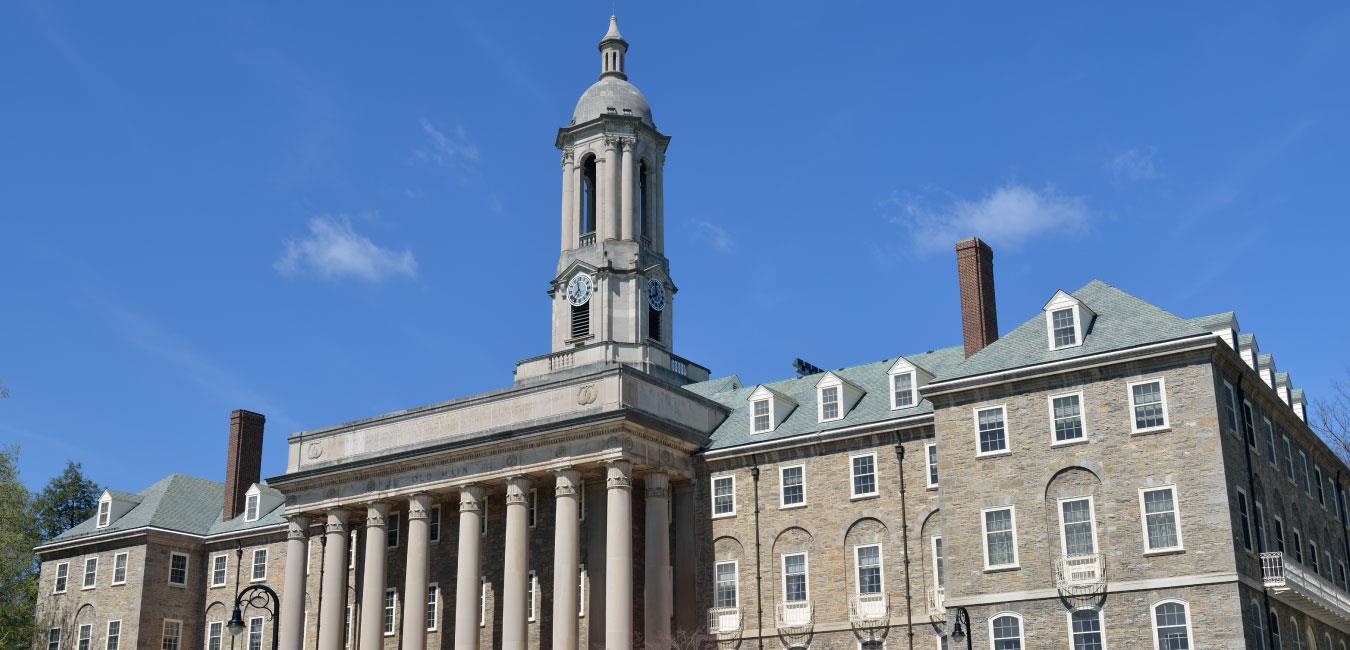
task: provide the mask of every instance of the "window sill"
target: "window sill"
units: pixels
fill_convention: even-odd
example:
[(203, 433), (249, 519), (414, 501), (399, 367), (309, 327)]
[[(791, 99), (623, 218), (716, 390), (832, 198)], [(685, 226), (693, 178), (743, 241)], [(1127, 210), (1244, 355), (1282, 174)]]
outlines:
[(266, 577), (261, 577), (263, 578), (251, 578), (249, 582), (252, 583), (258, 583), (266, 581)]
[(184, 583), (168, 583), (169, 588), (170, 587), (184, 589), (187, 585)]
[(987, 567), (984, 568), (984, 573), (997, 573), (1018, 570), (1020, 569), (1020, 564), (1014, 564), (1012, 565), (1007, 565)]
[(1078, 445), (1087, 444), (1089, 441), (1085, 436), (1078, 438), (1062, 441), (1056, 441), (1051, 443), (1051, 448), (1069, 447)]
[(1172, 548), (1168, 549), (1164, 549), (1148, 551), (1143, 552), (1143, 556), (1148, 557), (1172, 555), (1181, 554), (1185, 552), (1185, 548)]
[(733, 512), (729, 513), (718, 514), (712, 515), (711, 519), (720, 519), (733, 518), (737, 515)]
[(87, 591), (91, 590), (96, 589), (97, 585), (92, 585), (94, 586), (83, 586), (81, 587), (81, 591)]
[(977, 452), (976, 457), (978, 459), (996, 458), (1011, 455), (1011, 450), (1007, 450), (1003, 450), (988, 452)]
[(872, 493), (853, 495), (850, 497), (850, 501), (859, 501), (878, 498), (880, 496), (879, 492), (874, 492)]
[(939, 485), (933, 484), (935, 485), (930, 485), (926, 486), (926, 490), (931, 491), (935, 491), (939, 489)]
[(1169, 432), (1171, 431), (1170, 424), (1166, 426), (1158, 427), (1148, 429), (1132, 430), (1130, 436), (1139, 436), (1157, 434)]
[(110, 583), (110, 586), (125, 586), (127, 583), (124, 581), (120, 582), (116, 582)]
[[(209, 585), (209, 589), (223, 588), (227, 586), (228, 585), (221, 583), (223, 584), (215, 584)], [(121, 584), (125, 584), (123, 583), (118, 583)]]
[(590, 340), (594, 339), (595, 335), (593, 334), (589, 334), (581, 337), (569, 338), (564, 340), (564, 345), (572, 345), (579, 346)]
[(780, 505), (780, 510), (791, 510), (804, 508), (809, 504), (803, 503), (784, 505)]

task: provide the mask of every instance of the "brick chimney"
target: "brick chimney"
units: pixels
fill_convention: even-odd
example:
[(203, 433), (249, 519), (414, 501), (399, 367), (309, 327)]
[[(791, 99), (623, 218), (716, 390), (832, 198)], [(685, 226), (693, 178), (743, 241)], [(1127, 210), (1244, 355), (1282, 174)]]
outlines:
[(252, 485), (260, 480), (261, 463), (265, 417), (260, 414), (244, 410), (235, 410), (231, 414), (225, 485), (223, 520), (230, 520), (244, 512), (246, 493)]
[(998, 339), (998, 334), (993, 267), (993, 252), (989, 246), (978, 238), (970, 238), (957, 243), (956, 248), (963, 327), (965, 357), (969, 357)]

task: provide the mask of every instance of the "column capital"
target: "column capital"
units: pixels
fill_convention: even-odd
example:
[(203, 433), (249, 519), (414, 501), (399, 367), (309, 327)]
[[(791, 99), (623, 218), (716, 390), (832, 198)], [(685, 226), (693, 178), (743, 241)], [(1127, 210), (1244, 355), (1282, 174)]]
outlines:
[(570, 165), (574, 162), (574, 149), (571, 147), (565, 147), (561, 157), (561, 164), (564, 168)]
[(559, 497), (570, 496), (576, 496), (579, 492), (581, 482), (580, 473), (577, 469), (570, 467), (561, 469), (553, 470), (556, 478), (555, 485), (555, 496)]
[(310, 523), (310, 516), (303, 514), (300, 514), (287, 517), (287, 540), (299, 540), (303, 541), (308, 539), (308, 530)]
[(410, 520), (423, 520), (428, 519), (430, 510), (434, 501), (431, 495), (426, 493), (416, 493), (408, 497), (408, 509), (407, 518)]
[(344, 508), (335, 508), (329, 510), (326, 514), (326, 518), (325, 533), (346, 533), (349, 528), (349, 512)]
[(631, 462), (624, 460), (615, 460), (606, 462), (606, 484), (608, 489), (613, 490), (617, 489), (626, 490), (631, 489), (631, 481), (632, 477), (631, 468)]
[(518, 504), (523, 505), (528, 503), (529, 492), (531, 485), (530, 480), (524, 476), (515, 476), (508, 479), (506, 483), (505, 503), (508, 505), (514, 505)]
[(366, 515), (365, 526), (368, 528), (387, 528), (388, 521), (387, 520), (389, 507), (387, 503), (381, 502), (368, 502), (366, 505)]
[(645, 495), (648, 498), (655, 498), (664, 499), (669, 497), (669, 485), (670, 481), (668, 473), (658, 471), (649, 473), (644, 476), (644, 480), (646, 488)]
[(480, 512), (482, 509), (482, 502), (484, 489), (483, 486), (476, 484), (462, 486), (460, 489), (460, 503), (459, 510), (461, 513), (468, 512)]
[(620, 136), (612, 135), (607, 135), (604, 139), (606, 147), (610, 149), (617, 149), (620, 145), (622, 139)]
[(618, 138), (621, 149), (624, 153), (628, 153), (632, 151), (637, 141), (635, 137), (621, 137)]

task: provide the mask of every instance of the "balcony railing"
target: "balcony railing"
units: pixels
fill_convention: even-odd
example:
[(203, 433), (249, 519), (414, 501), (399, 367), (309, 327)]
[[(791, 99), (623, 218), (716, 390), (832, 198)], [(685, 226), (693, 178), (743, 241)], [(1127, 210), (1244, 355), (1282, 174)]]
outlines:
[(740, 607), (709, 608), (708, 615), (708, 629), (710, 634), (721, 636), (727, 636), (740, 633), (741, 624)]
[(1290, 561), (1282, 552), (1268, 552), (1260, 554), (1263, 582), (1272, 596), (1308, 613), (1325, 618), (1330, 615), (1339, 628), (1350, 624), (1350, 595), (1314, 571), (1298, 563)]
[(1069, 557), (1063, 557), (1056, 559), (1055, 568), (1057, 586), (1062, 590), (1074, 590), (1101, 586), (1105, 584), (1105, 570), (1104, 555), (1100, 553), (1096, 553)]
[(853, 595), (850, 600), (850, 618), (852, 623), (863, 625), (879, 623), (889, 618), (887, 595), (883, 594), (873, 594)]
[(930, 617), (937, 616), (945, 616), (946, 609), (945, 604), (945, 588), (942, 586), (935, 586), (930, 588), (927, 595), (928, 603), (928, 610)]
[(802, 601), (798, 602), (778, 602), (777, 617), (777, 628), (795, 631), (811, 627), (813, 622), (813, 613), (810, 601)]
[(594, 245), (596, 239), (596, 235), (593, 231), (589, 233), (581, 234), (579, 240), (579, 245), (583, 247)]

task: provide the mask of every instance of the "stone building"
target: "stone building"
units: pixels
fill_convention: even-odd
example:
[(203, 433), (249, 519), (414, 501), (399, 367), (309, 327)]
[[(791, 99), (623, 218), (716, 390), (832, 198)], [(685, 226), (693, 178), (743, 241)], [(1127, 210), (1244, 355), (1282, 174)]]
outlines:
[(602, 70), (555, 141), (563, 152), (560, 262), (550, 284), (551, 352), (517, 363), (514, 384), (501, 390), (290, 435), (286, 473), (259, 483), (260, 415), (234, 414), (226, 485), (175, 475), (136, 495), (109, 492), (97, 517), (40, 548), (47, 648), (218, 648), (235, 586), (258, 580), (281, 594), (280, 628), (251, 611), (242, 640), (258, 650), (276, 633), (283, 649), (678, 647), (948, 648), (958, 630), (980, 648), (1345, 648), (1350, 625), (1343, 462), (1305, 424), (1305, 398), (1230, 313), (1182, 318), (1097, 280), (1071, 292), (1048, 289), (1045, 307), (1000, 338), (996, 315), (992, 250), (977, 238), (956, 243), (962, 310), (961, 344), (935, 351), (881, 350), (875, 363), (827, 371), (800, 362), (798, 377), (752, 386), (674, 354), (676, 288), (664, 250), (663, 170), (670, 138), (658, 131), (649, 104), (627, 77), (627, 45), (613, 20), (600, 45)]

